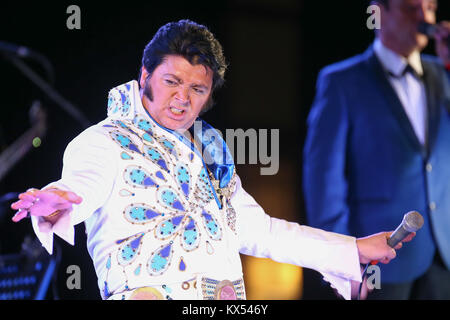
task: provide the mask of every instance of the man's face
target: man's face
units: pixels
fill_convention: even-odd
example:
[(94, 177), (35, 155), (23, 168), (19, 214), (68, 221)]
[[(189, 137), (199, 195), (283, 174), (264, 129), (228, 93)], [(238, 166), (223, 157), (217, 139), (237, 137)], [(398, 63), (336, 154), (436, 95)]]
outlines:
[(433, 24), (436, 22), (437, 0), (390, 0), (388, 8), (381, 6), (381, 28), (380, 32), (385, 39), (390, 42), (395, 42), (397, 46), (406, 51), (411, 51), (415, 49), (422, 50), (428, 44), (428, 40), (426, 36), (417, 32), (419, 23), (424, 21)]
[(186, 130), (191, 127), (193, 123), (198, 116), (211, 94), (213, 78), (213, 73), (210, 68), (200, 64), (192, 65), (183, 57), (176, 55), (168, 55), (159, 66), (157, 66), (151, 76), (143, 66), (140, 81), (140, 86), (145, 89), (142, 97), (142, 101), (144, 106), (156, 122), (165, 127), (174, 130)]

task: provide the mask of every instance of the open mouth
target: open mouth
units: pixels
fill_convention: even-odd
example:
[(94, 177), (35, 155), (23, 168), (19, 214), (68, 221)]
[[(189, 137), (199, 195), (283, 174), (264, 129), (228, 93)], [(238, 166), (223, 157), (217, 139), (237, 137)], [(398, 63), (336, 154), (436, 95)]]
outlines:
[(170, 110), (173, 114), (178, 115), (182, 115), (185, 111), (186, 110), (178, 108), (171, 106), (170, 105)]

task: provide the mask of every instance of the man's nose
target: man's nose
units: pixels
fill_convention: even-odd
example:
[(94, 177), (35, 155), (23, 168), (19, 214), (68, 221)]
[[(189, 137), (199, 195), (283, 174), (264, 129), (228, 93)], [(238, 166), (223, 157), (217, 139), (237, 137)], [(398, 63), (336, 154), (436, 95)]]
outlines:
[(190, 104), (189, 103), (189, 88), (187, 87), (181, 86), (177, 91), (175, 98), (176, 98), (178, 102), (184, 105)]

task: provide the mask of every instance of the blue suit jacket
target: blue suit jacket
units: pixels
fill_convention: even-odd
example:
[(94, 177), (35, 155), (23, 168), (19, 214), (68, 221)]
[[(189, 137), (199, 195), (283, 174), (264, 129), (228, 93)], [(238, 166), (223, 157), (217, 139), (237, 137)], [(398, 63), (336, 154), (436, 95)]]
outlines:
[(419, 142), (405, 112), (371, 46), (365, 53), (325, 68), (319, 74), (315, 100), (308, 119), (309, 128), (304, 150), (303, 188), (305, 197), (308, 221), (310, 225), (332, 231), (360, 237), (379, 232), (394, 230), (408, 211), (417, 210), (423, 215), (425, 223), (412, 242), (405, 244), (390, 264), (381, 266), (381, 281), (388, 283), (411, 281), (424, 273), (431, 264), (435, 250), (439, 250), (446, 265), (450, 270), (450, 86), (445, 70), (435, 57), (422, 55), (422, 60), (427, 98), (428, 117), (427, 122), (427, 144), (424, 148)]

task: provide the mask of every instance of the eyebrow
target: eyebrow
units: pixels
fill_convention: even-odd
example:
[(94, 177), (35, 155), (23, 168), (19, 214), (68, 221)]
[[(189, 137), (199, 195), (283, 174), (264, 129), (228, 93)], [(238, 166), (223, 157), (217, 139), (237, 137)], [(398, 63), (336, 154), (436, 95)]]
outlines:
[[(182, 83), (182, 80), (180, 78), (173, 74), (169, 73), (165, 73), (165, 74), (162, 75), (165, 76), (169, 76), (174, 78), (180, 83)], [(202, 88), (206, 90), (208, 89), (208, 86), (203, 84), (195, 84), (194, 82), (194, 85), (195, 87)]]

